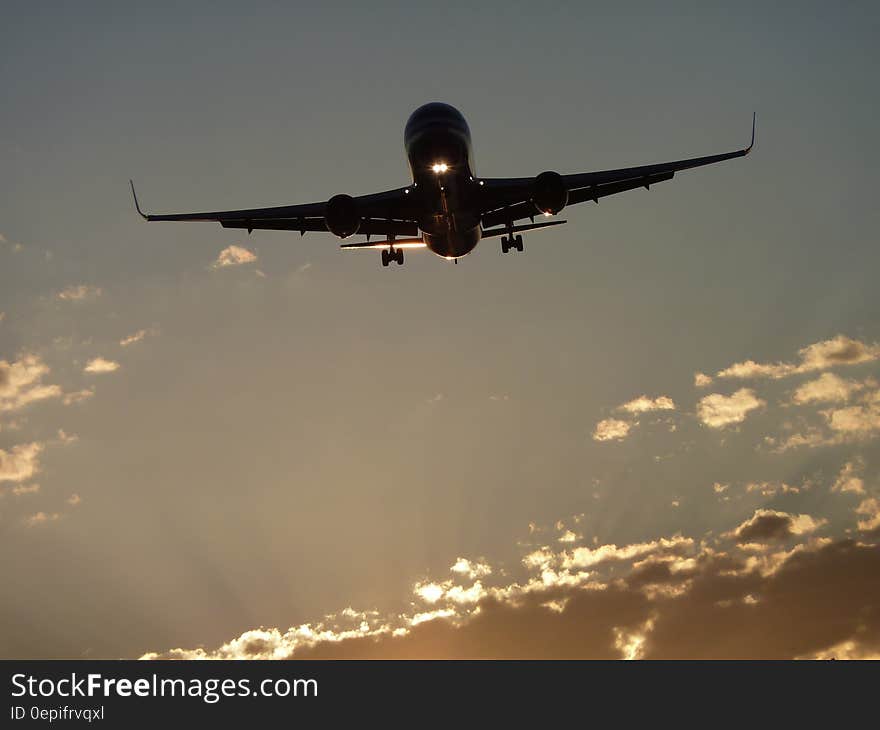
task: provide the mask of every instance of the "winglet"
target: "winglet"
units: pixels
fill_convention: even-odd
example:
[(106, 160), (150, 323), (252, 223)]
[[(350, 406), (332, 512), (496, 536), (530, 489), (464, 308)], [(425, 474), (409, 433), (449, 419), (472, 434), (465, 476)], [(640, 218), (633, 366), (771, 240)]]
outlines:
[(134, 187), (132, 179), (130, 181), (130, 185), (133, 198), (137, 212), (139, 213), (144, 220), (149, 220), (148, 216), (141, 211)]
[(749, 145), (744, 151), (747, 155), (751, 150), (754, 144), (755, 138), (755, 129), (756, 113), (753, 112), (753, 119), (751, 135), (751, 140)]

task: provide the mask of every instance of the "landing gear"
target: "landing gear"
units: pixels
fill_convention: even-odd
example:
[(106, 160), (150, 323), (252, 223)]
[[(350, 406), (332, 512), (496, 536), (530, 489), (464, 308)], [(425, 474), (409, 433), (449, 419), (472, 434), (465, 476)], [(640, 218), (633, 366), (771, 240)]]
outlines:
[(522, 236), (518, 235), (514, 237), (512, 236), (501, 236), (501, 247), (503, 253), (507, 253), (512, 249), (522, 252), (524, 247)]
[(387, 250), (382, 249), (381, 253), (382, 267), (388, 267), (391, 261), (395, 261), (400, 266), (402, 266), (404, 262), (404, 253), (402, 249), (394, 250), (395, 249)]

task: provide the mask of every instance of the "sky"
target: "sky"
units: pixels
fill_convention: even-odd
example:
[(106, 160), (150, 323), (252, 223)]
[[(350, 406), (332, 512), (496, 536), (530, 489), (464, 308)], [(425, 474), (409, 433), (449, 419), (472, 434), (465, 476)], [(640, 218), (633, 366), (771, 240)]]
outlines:
[[(330, 657), (855, 658), (880, 656), (880, 221), (875, 196), (879, 8), (873, 3), (720, 4), (690, 3), (317, 4), (9, 3), (0, 30), (0, 575), (0, 657)], [(493, 177), (591, 171), (723, 152), (747, 145), (752, 112), (758, 113), (753, 154), (563, 212), (568, 225), (524, 236), (525, 252), (502, 255), (496, 238), (484, 241), (456, 267), (426, 252), (409, 252), (405, 266), (382, 269), (377, 252), (342, 252), (332, 235), (229, 231), (215, 224), (146, 224), (133, 211), (127, 180), (134, 177), (144, 209), (165, 212), (278, 205), (386, 190), (409, 182), (401, 135), (410, 111), (433, 99), (454, 104), (470, 122), (478, 174)]]

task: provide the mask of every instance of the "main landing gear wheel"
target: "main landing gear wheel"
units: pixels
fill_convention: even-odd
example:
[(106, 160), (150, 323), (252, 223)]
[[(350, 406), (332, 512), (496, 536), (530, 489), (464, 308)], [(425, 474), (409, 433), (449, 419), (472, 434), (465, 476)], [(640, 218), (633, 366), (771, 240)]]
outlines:
[(404, 262), (404, 253), (402, 249), (399, 249), (395, 251), (382, 250), (381, 253), (382, 267), (388, 267), (391, 261), (395, 261), (400, 266), (402, 266)]
[(517, 235), (516, 237), (510, 236), (512, 237), (502, 236), (501, 239), (501, 247), (503, 253), (508, 253), (510, 249), (514, 249), (520, 252), (524, 250), (523, 240), (521, 235)]

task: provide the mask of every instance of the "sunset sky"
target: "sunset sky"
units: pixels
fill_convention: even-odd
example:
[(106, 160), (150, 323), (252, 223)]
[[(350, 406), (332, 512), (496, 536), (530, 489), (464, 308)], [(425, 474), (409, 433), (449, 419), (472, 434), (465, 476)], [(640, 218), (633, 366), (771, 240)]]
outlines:
[[(875, 3), (689, 4), (382, 3), (303, 7), (274, 3), (11, 4), (5, 4), (0, 41), (0, 657), (840, 657), (880, 657), (880, 219), (876, 181), (880, 10)], [(216, 224), (144, 223), (132, 209), (127, 179), (134, 177), (143, 208), (160, 213), (300, 203), (384, 190), (409, 182), (401, 138), (408, 113), (432, 99), (454, 104), (471, 124), (478, 174), (497, 177), (599, 170), (727, 151), (747, 145), (752, 112), (757, 112), (757, 142), (751, 156), (676, 175), (673, 181), (565, 210), (566, 226), (525, 236), (525, 253), (504, 255), (492, 238), (455, 266), (426, 252), (411, 251), (403, 268), (382, 269), (377, 252), (342, 252), (331, 234), (227, 231)]]

